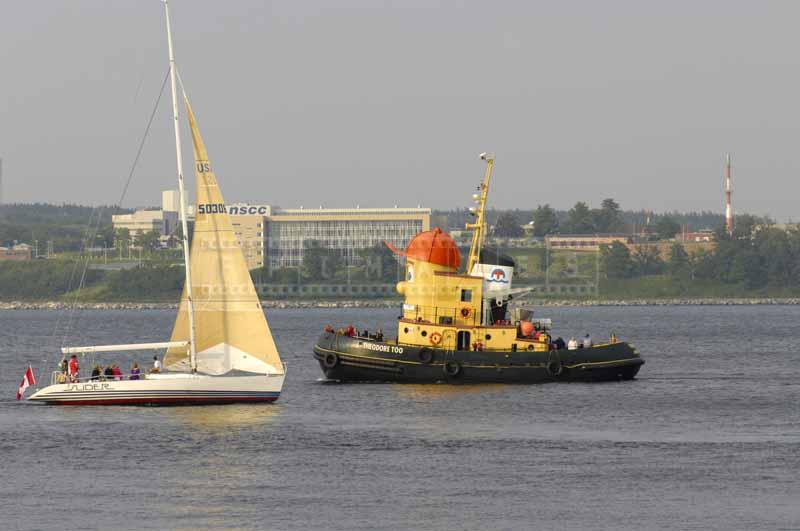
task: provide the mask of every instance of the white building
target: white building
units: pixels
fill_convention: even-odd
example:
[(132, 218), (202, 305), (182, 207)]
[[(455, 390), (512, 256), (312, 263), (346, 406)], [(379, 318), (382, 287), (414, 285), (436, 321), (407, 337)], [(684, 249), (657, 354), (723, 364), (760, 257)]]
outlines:
[(115, 230), (127, 229), (132, 236), (153, 231), (162, 236), (168, 236), (174, 233), (179, 225), (179, 196), (177, 191), (170, 190), (162, 192), (162, 210), (138, 210), (131, 214), (112, 215), (112, 223)]
[(180, 212), (180, 196), (178, 190), (166, 190), (162, 192), (162, 210), (168, 212)]
[[(295, 267), (302, 264), (305, 246), (312, 241), (339, 252), (349, 264), (357, 259), (358, 251), (388, 241), (399, 248), (404, 248), (415, 235), (430, 228), (431, 209), (425, 208), (384, 208), (310, 209), (284, 209), (262, 204), (235, 203), (227, 206), (235, 234), (250, 268), (268, 267), (272, 268)], [(144, 232), (154, 231), (163, 236), (173, 234), (179, 225), (179, 195), (175, 190), (162, 191), (162, 210), (139, 210), (132, 214), (113, 216), (114, 229), (127, 228), (132, 235)], [(194, 208), (188, 205), (187, 218), (191, 221), (194, 216)]]

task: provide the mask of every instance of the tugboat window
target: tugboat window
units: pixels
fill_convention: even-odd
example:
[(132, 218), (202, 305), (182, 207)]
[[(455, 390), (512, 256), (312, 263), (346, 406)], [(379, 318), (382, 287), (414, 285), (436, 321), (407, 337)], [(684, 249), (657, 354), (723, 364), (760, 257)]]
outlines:
[(461, 292), (461, 301), (464, 302), (471, 302), (472, 300), (472, 290), (470, 289), (462, 289)]

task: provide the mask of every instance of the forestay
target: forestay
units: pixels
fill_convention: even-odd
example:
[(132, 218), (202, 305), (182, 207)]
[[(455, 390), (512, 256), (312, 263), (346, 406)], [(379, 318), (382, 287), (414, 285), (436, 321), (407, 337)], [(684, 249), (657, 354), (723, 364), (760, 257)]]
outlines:
[[(193, 141), (197, 187), (197, 203), (190, 257), (196, 340), (197, 371), (218, 376), (234, 370), (266, 374), (283, 374), (284, 369), (241, 250), (234, 233), (229, 215), (187, 98), (185, 103)], [(188, 302), (185, 286), (172, 335), (172, 341), (186, 341), (189, 335)], [(165, 368), (172, 370), (189, 370), (189, 357), (185, 349), (169, 349), (165, 358)]]

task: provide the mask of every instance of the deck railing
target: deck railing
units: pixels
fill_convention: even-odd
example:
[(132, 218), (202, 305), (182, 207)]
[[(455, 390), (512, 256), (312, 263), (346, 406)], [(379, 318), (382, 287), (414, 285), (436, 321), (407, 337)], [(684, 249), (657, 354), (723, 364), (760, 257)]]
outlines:
[(105, 375), (95, 376), (80, 376), (77, 378), (71, 378), (70, 375), (58, 370), (51, 372), (51, 385), (59, 384), (72, 383), (100, 382), (105, 381), (115, 381), (130, 380), (132, 376), (138, 376), (138, 378), (134, 378), (134, 380), (145, 380), (148, 373), (142, 372), (137, 375), (133, 374), (125, 374), (110, 376)]
[[(415, 305), (413, 310), (403, 308), (403, 318), (416, 321), (427, 322), (439, 325), (463, 325), (476, 326), (481, 324), (481, 316), (479, 311), (471, 311), (466, 317), (461, 313), (462, 309), (456, 308), (445, 308), (433, 306), (425, 306)], [(429, 320), (432, 315), (434, 320)]]

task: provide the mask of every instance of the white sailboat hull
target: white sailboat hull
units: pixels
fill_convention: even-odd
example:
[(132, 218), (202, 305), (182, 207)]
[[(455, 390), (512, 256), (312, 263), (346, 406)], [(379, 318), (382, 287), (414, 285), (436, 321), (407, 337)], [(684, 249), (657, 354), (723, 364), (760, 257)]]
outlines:
[(148, 375), (146, 379), (132, 380), (87, 381), (78, 383), (56, 384), (45, 387), (31, 396), (29, 400), (50, 405), (184, 405), (272, 402), (279, 398), (285, 374), (244, 376), (214, 376), (168, 373), (157, 375)]

